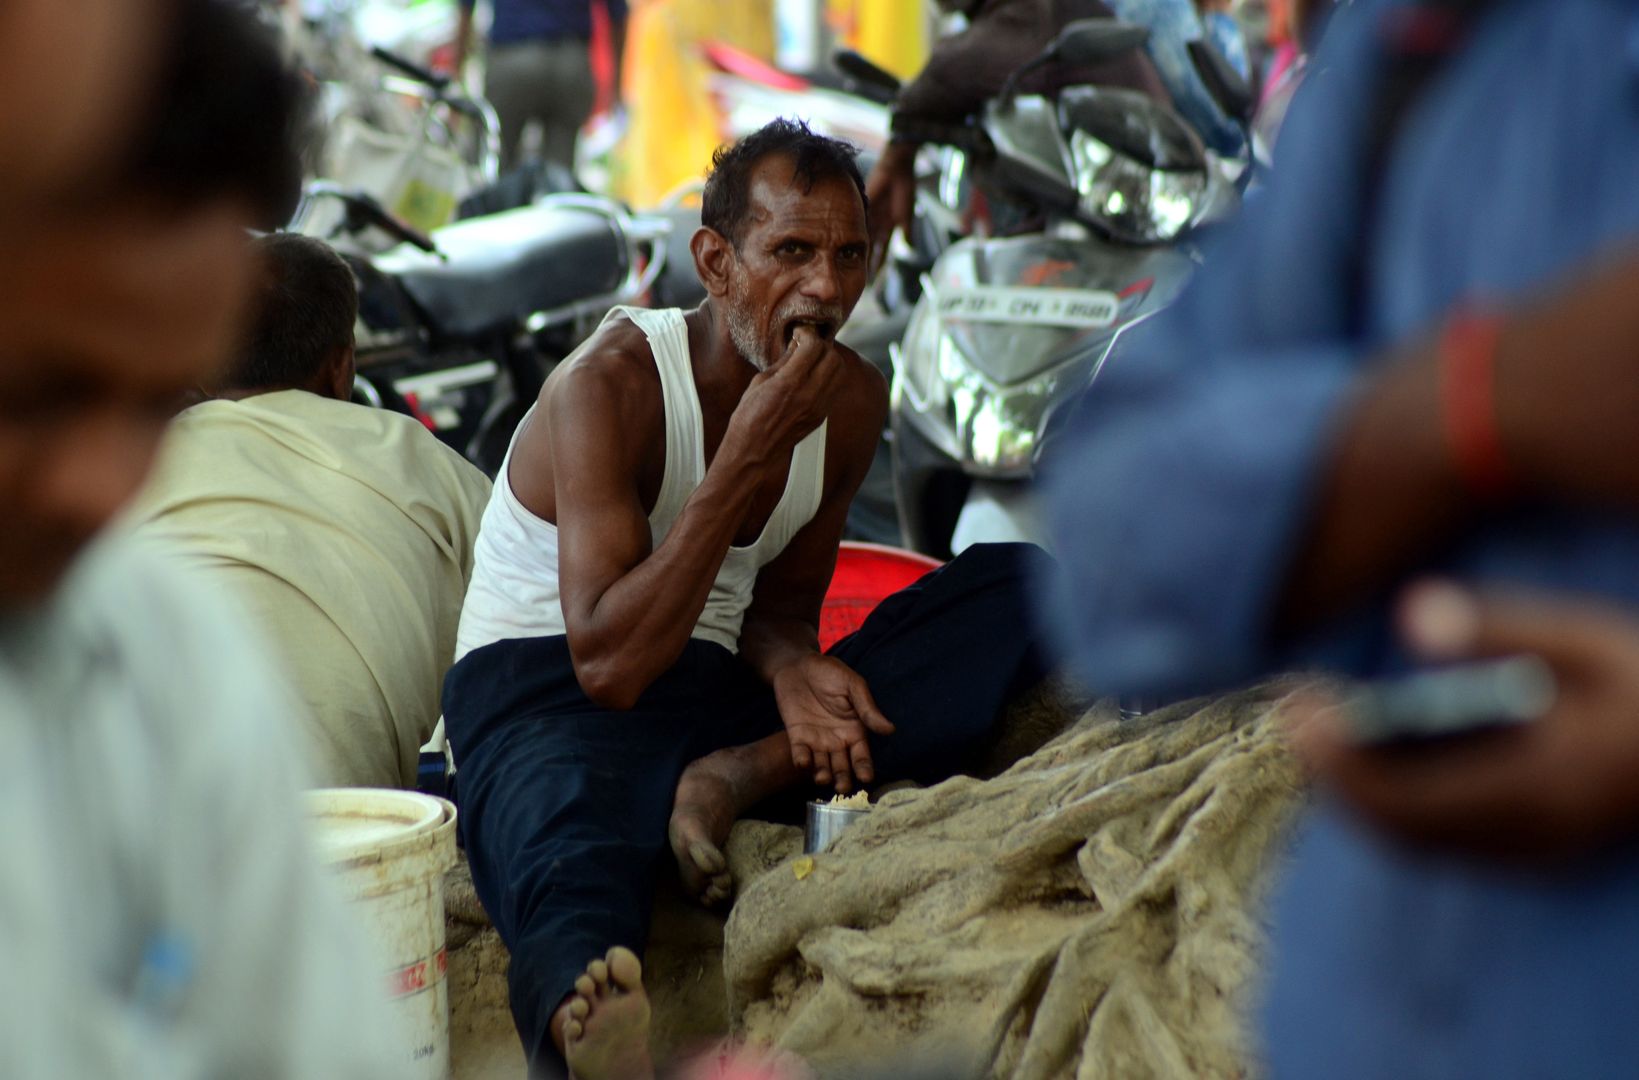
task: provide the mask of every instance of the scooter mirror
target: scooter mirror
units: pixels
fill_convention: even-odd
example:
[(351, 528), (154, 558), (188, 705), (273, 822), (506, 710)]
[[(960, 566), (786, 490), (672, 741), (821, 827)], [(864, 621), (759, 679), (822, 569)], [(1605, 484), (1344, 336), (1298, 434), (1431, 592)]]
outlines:
[(1149, 39), (1150, 31), (1147, 27), (1114, 19), (1092, 18), (1075, 21), (1065, 26), (1050, 46), (1048, 52), (1053, 60), (1079, 66), (1089, 66), (1104, 63), (1143, 47)]

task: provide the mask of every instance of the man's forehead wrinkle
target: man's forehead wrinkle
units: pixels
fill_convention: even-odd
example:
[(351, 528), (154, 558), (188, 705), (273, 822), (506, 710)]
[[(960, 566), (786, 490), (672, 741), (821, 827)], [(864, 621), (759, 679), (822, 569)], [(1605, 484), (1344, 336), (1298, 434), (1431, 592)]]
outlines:
[(772, 237), (773, 234), (846, 233), (852, 238), (846, 242), (865, 242), (867, 234), (864, 216), (857, 205), (846, 209), (824, 203), (810, 196), (781, 200), (783, 205), (769, 206), (759, 201), (754, 203), (751, 225)]

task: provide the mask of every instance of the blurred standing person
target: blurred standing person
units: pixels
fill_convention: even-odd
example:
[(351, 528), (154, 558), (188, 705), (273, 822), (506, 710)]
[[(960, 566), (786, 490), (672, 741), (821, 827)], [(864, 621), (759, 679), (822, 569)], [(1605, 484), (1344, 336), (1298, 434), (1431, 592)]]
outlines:
[[(0, 857), (8, 868), (0, 889), (7, 990), (0, 1026), (7, 1076), (177, 1078), (392, 1077), (372, 971), (300, 831), (293, 748), (280, 737), (287, 701), (256, 646), (212, 598), (109, 528), (144, 477), (176, 398), (212, 375), (231, 334), (245, 283), (245, 227), (274, 225), (289, 213), (299, 176), (284, 138), (294, 94), (271, 47), (233, 7), (214, 0), (20, 1), (0, 9), (0, 246), (0, 483), (0, 720), (9, 768), (0, 795)], [(49, 93), (34, 99), (27, 79), (32, 68), (50, 72)], [(13, 115), (12, 104), (33, 102), (40, 113)], [(42, 141), (16, 138), (37, 124)]]
[[(1277, 906), (1265, 1049), (1275, 1077), (1629, 1075), (1639, 1052), (1631, 971), (1639, 961), (1639, 835), (1634, 610), (1639, 604), (1639, 393), (1632, 366), (1639, 347), (1639, 205), (1630, 195), (1639, 173), (1639, 61), (1619, 47), (1639, 33), (1639, 7), (1615, 0), (1363, 0), (1337, 14), (1283, 136), (1283, 162), (1177, 304), (1134, 335), (1078, 408), (1064, 452), (1052, 464), (1051, 523), (1067, 578), (1051, 601), (1083, 673), (1098, 691), (1176, 697), (1313, 664), (1369, 677), (1403, 670), (1414, 660), (1537, 651), (1561, 676), (1558, 704), (1529, 729), (1437, 747), (1372, 751), (1348, 746), (1311, 707), (1297, 744), (1347, 802), (1326, 801), (1302, 831)], [(1432, 572), (1474, 583), (1485, 596), (1442, 590), (1413, 594), (1394, 635), (1390, 602), (1404, 581)], [(1497, 599), (1496, 590), (1600, 594), (1627, 614), (1561, 601)]]
[[(596, 87), (589, 54), (594, 4), (603, 4), (608, 14), (617, 74), (623, 50), (628, 9), (626, 0), (490, 0), (493, 20), (489, 30), (485, 94), (495, 109), (501, 125), (504, 169), (520, 164), (521, 137), (529, 122), (540, 123), (542, 130), (541, 159), (573, 171), (576, 139), (596, 103)], [(474, 9), (478, 0), (461, 0), (454, 70), (460, 72), (472, 48)]]

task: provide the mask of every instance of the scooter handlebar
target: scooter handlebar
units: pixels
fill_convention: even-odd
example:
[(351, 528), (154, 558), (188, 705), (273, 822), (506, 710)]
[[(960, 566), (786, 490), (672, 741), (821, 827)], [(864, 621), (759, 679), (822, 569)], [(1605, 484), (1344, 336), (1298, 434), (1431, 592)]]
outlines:
[(358, 232), (373, 225), (398, 240), (409, 244), (430, 254), (440, 254), (435, 242), (427, 234), (396, 217), (373, 196), (361, 190), (348, 189), (327, 181), (319, 181), (308, 186), (304, 197), (327, 196), (340, 199), (346, 207), (346, 218), (341, 228), (349, 232)]
[(897, 78), (853, 49), (839, 49), (832, 54), (832, 65), (851, 82), (850, 90), (860, 97), (878, 104), (892, 105), (897, 98), (901, 85)]
[(370, 51), (374, 58), (410, 78), (423, 83), (441, 93), (447, 88), (451, 80), (449, 76), (439, 74), (396, 54), (381, 46), (373, 46)]

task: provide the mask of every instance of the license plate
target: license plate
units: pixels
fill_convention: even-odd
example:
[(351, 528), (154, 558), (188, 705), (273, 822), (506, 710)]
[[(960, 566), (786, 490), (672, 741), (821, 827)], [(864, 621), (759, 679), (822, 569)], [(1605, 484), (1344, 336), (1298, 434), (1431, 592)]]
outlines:
[(1115, 324), (1121, 302), (1113, 292), (1059, 288), (980, 286), (942, 292), (938, 298), (938, 311), (943, 319), (1090, 328), (1103, 328)]

